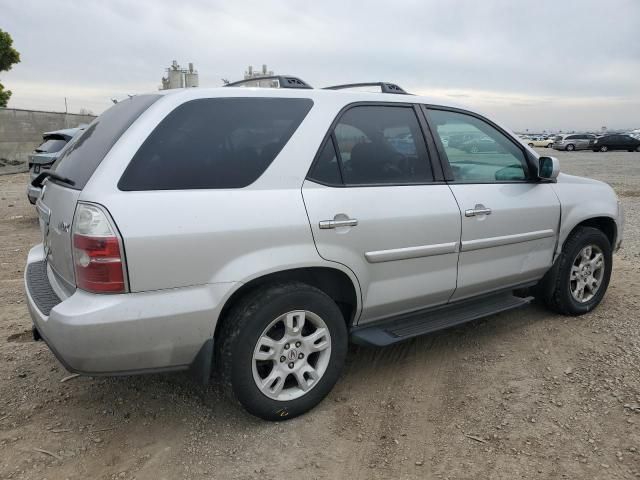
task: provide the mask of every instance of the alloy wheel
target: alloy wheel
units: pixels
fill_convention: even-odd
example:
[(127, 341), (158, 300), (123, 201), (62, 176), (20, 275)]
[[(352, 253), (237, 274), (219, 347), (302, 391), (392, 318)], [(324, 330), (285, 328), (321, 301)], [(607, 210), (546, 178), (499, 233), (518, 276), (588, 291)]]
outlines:
[(284, 314), (276, 318), (264, 329), (255, 346), (252, 361), (253, 377), (257, 387), (266, 396), (277, 401), (288, 401), (301, 397), (318, 384), (327, 369), (331, 355), (331, 336), (326, 323), (315, 313), (304, 310), (296, 310)]
[(573, 261), (570, 273), (569, 282), (569, 286), (572, 297), (579, 303), (585, 303), (590, 301), (597, 293), (602, 283), (605, 269), (605, 261), (603, 251), (597, 246), (592, 244), (583, 247)]

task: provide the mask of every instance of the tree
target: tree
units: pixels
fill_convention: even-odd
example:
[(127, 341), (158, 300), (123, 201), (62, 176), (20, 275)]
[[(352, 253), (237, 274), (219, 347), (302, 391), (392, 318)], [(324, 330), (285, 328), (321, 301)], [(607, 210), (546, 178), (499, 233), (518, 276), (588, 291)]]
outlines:
[[(9, 34), (0, 29), (0, 72), (5, 71), (9, 71), (13, 65), (20, 62), (20, 54), (12, 47), (13, 41)], [(4, 86), (0, 82), (0, 107), (6, 107), (12, 92), (8, 90), (4, 90)]]

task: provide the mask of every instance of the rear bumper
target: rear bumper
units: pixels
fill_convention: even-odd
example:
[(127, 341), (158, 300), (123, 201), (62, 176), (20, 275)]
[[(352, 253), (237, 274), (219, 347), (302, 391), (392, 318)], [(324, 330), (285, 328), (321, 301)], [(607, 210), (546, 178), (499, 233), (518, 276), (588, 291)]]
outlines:
[(27, 187), (27, 195), (28, 199), (31, 204), (35, 204), (41, 193), (41, 189), (33, 186), (30, 183)]
[(234, 283), (223, 283), (139, 293), (100, 295), (77, 290), (65, 300), (50, 297), (55, 294), (48, 281), (42, 244), (30, 250), (25, 276), (27, 303), (35, 327), (55, 355), (66, 368), (77, 373), (96, 375), (120, 375), (172, 370), (187, 370), (200, 360), (210, 361), (210, 349), (217, 319), (227, 294), (233, 289)]

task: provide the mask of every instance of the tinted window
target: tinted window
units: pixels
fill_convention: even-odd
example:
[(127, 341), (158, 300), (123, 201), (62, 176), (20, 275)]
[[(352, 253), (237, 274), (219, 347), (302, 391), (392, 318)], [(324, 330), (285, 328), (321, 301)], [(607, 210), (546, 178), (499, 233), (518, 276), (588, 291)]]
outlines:
[(62, 138), (48, 137), (44, 142), (35, 149), (35, 152), (42, 153), (54, 153), (60, 151), (66, 144), (68, 141)]
[(69, 148), (65, 150), (54, 164), (53, 168), (57, 174), (70, 179), (75, 182), (74, 189), (82, 189), (103, 159), (118, 139), (141, 114), (154, 102), (161, 96), (157, 95), (139, 95), (119, 102), (106, 111), (92, 122), (81, 135)]
[(569, 135), (564, 139), (569, 140), (574, 140), (579, 138), (579, 136), (577, 135)]
[(336, 153), (332, 139), (329, 138), (319, 155), (315, 164), (308, 177), (309, 179), (323, 184), (332, 185), (342, 185), (342, 179)]
[(142, 145), (129, 164), (118, 185), (121, 190), (164, 190), (187, 189), (241, 188), (253, 183), (266, 169), (282, 149), (311, 108), (313, 102), (308, 99), (282, 98), (213, 98), (190, 101), (178, 107), (163, 119)]
[(348, 185), (379, 184), (406, 184), (431, 182), (433, 178), (424, 139), (413, 108), (397, 106), (357, 106), (344, 113), (334, 131), (341, 162), (344, 183)]
[[(526, 180), (526, 159), (522, 150), (505, 135), (487, 123), (473, 116), (459, 113), (439, 110), (430, 110), (430, 116), (443, 145), (454, 176), (455, 181), (466, 183), (484, 183), (508, 181), (521, 181)], [(469, 139), (452, 145), (451, 138), (458, 135)], [(450, 140), (444, 142), (445, 137)]]

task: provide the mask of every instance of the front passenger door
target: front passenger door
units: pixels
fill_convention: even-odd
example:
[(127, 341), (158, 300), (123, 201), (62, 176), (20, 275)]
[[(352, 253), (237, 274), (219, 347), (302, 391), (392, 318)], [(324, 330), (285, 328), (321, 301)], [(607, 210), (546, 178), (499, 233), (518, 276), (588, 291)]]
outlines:
[(458, 270), (458, 286), (451, 300), (460, 299), (524, 284), (541, 278), (552, 263), (560, 215), (560, 204), (550, 184), (538, 182), (529, 171), (523, 146), (500, 130), (480, 117), (460, 111), (429, 109), (428, 114), (431, 127), (441, 139), (457, 131), (478, 136), (487, 147), (481, 150), (471, 148), (443, 146), (452, 181), (449, 185), (459, 205), (462, 214), (461, 247)]

